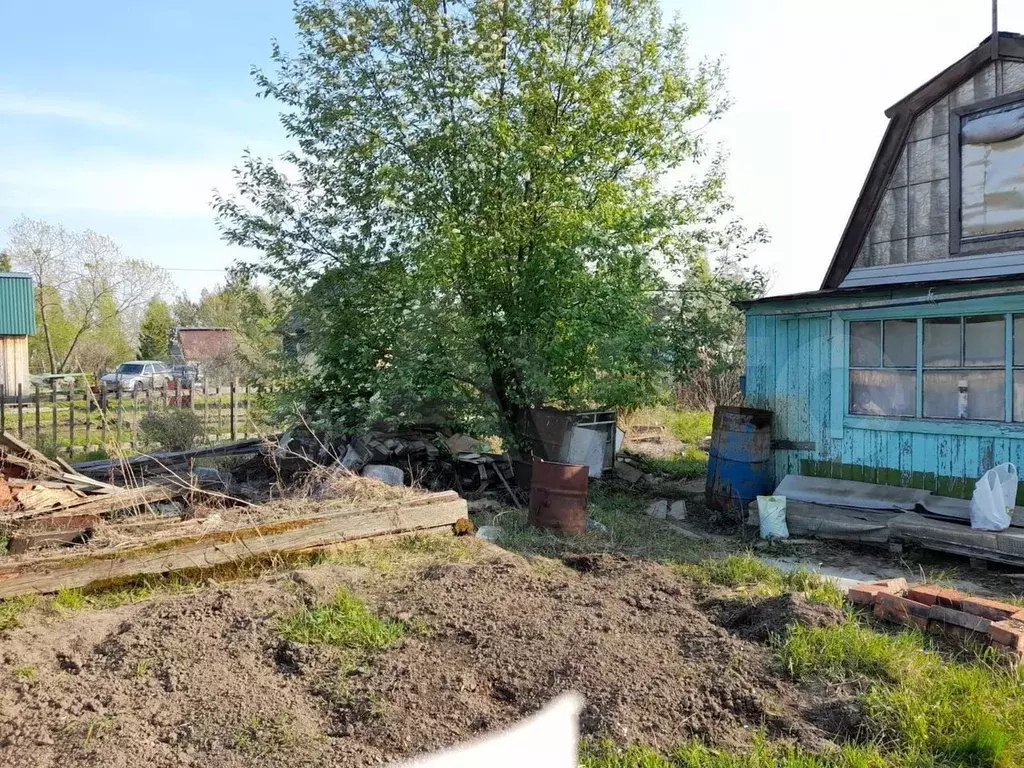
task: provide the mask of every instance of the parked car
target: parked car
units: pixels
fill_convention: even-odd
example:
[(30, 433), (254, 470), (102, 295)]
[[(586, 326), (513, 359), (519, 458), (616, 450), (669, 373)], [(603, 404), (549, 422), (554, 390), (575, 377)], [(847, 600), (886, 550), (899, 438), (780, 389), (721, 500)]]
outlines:
[(192, 389), (202, 382), (202, 376), (198, 366), (180, 365), (171, 365), (172, 379), (173, 385), (186, 389)]
[(173, 377), (170, 367), (163, 362), (150, 360), (124, 362), (112, 373), (108, 373), (101, 377), (101, 386), (108, 392), (114, 392), (119, 389), (123, 392), (130, 392), (164, 388)]

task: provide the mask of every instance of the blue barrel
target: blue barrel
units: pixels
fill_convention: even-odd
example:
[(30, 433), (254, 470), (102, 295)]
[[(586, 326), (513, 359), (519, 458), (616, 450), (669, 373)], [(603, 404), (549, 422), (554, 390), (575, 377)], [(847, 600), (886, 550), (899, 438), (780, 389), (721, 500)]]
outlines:
[(720, 511), (743, 511), (756, 496), (771, 493), (773, 484), (770, 463), (772, 411), (741, 407), (715, 407), (706, 487), (706, 501), (709, 508)]

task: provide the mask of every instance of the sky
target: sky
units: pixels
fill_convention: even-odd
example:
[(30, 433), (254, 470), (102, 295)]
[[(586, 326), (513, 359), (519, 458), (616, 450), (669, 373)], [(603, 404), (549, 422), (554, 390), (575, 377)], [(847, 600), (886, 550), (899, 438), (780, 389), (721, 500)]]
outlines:
[[(289, 147), (271, 103), (256, 98), (250, 68), (268, 65), (272, 38), (291, 48), (294, 38), (290, 0), (91, 0), (51, 0), (46, 3), (0, 2), (0, 216), (0, 233), (20, 214), (111, 235), (130, 256), (147, 259), (169, 270), (178, 285), (193, 296), (217, 283), (242, 251), (221, 241), (210, 205), (213, 189), (232, 190), (231, 170), (247, 148), (257, 155), (274, 155)], [(991, 0), (860, 0), (854, 4), (811, 0), (662, 0), (666, 14), (678, 14), (688, 23), (693, 57), (724, 57), (734, 107), (708, 134), (729, 152), (729, 185), (739, 215), (750, 225), (765, 224), (773, 240), (753, 253), (752, 262), (772, 272), (772, 294), (818, 288), (885, 128), (885, 109), (977, 45), (991, 31)], [(1024, 2), (1001, 2), (1000, 29), (1024, 32)]]

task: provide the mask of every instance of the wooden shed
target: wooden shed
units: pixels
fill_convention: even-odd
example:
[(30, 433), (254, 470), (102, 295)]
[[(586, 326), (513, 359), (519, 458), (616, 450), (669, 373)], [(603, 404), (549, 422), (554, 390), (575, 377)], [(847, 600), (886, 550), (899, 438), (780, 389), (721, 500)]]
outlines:
[(773, 411), (773, 464), (776, 481), (789, 474), (832, 477), (928, 489), (945, 496), (969, 497), (979, 476), (994, 465), (1010, 461), (1024, 467), (1024, 36), (1002, 32), (983, 40), (979, 46), (887, 110), (888, 126), (819, 291), (769, 298), (747, 303), (747, 404)]
[(33, 282), (31, 276), (24, 273), (0, 272), (0, 382), (4, 387), (6, 393), (16, 393), (19, 383), (26, 391), (29, 387), (29, 360), (28, 337), (35, 333), (35, 315)]

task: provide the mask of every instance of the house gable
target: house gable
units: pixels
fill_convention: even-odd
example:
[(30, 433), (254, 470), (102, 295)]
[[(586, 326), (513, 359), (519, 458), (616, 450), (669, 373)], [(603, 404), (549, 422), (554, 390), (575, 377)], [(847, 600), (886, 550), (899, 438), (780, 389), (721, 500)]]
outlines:
[(977, 238), (960, 242), (960, 145), (958, 139), (961, 114), (1007, 94), (1019, 94), (1024, 103), (1024, 36), (1000, 32), (995, 43), (988, 37), (978, 47), (886, 111), (890, 121), (825, 278), (822, 289), (848, 288), (931, 280), (967, 280), (1002, 274), (1024, 274), (1024, 232), (1015, 237)]

